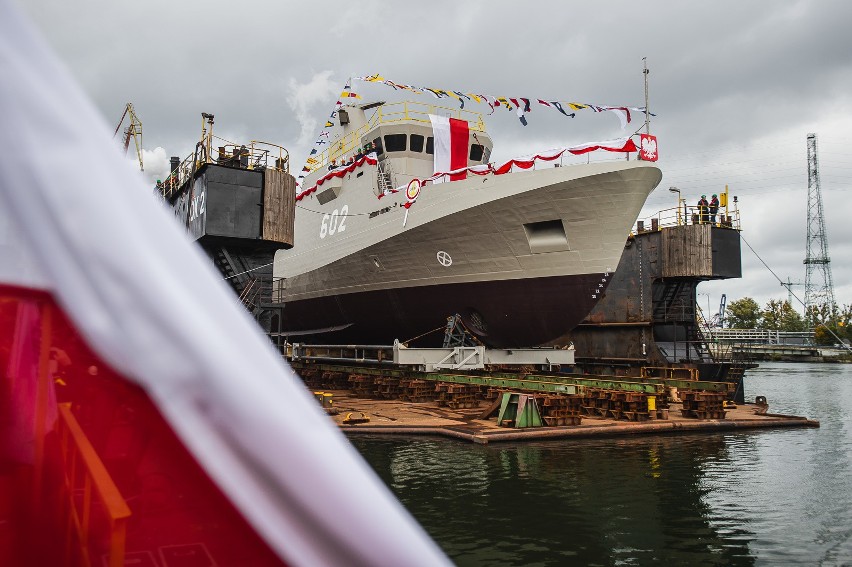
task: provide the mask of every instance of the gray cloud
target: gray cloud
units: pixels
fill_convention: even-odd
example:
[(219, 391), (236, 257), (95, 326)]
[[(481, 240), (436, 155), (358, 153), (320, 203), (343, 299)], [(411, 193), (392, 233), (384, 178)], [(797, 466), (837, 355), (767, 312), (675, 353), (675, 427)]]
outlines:
[[(358, 2), (216, 4), (198, 1), (129, 3), (88, 0), (30, 0), (23, 5), (110, 123), (116, 123), (126, 102), (133, 102), (144, 124), (145, 148), (182, 156), (189, 153), (200, 133), (200, 112), (216, 114), (216, 134), (233, 140), (263, 139), (287, 146), (297, 169), (347, 77), (378, 72), (396, 81), (494, 94), (610, 104), (643, 105), (642, 56), (650, 62), (652, 130), (658, 136), (664, 180), (650, 197), (643, 216), (675, 203), (667, 188), (675, 184), (692, 203), (702, 193), (720, 192), (726, 183), (739, 198), (745, 238), (780, 277), (804, 280), (806, 197), (805, 137), (809, 131), (819, 134), (822, 186), (836, 294), (841, 303), (852, 303), (852, 223), (848, 223), (852, 133), (852, 38), (847, 29), (852, 17), (852, 3), (843, 1), (754, 3), (728, 0), (713, 2), (612, 2), (605, 5), (543, 1), (521, 7), (516, 3), (439, 1), (418, 4), (369, 0)], [(534, 108), (524, 129), (508, 111), (488, 118), (497, 159), (562, 145), (617, 137), (621, 133), (615, 116), (582, 115), (571, 121), (543, 108)], [(731, 300), (749, 294), (762, 303), (771, 298), (786, 298), (786, 292), (753, 254), (743, 247), (744, 279), (702, 284), (700, 291), (716, 298), (725, 292)], [(391, 98), (392, 92), (384, 87), (361, 85), (365, 98)]]

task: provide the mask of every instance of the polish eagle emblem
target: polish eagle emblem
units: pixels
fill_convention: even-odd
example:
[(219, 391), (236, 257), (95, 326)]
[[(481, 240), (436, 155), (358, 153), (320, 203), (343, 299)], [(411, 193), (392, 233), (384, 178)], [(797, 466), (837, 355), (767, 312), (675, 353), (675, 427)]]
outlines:
[(648, 161), (657, 161), (658, 157), (657, 150), (657, 144), (656, 137), (651, 135), (642, 134), (640, 137), (640, 155), (643, 160)]

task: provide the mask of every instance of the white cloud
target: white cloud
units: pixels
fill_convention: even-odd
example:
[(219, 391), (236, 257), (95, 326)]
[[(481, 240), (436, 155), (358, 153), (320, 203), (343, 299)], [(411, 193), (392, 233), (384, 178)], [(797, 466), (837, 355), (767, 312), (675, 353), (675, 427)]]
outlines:
[(325, 109), (330, 109), (334, 102), (334, 97), (339, 94), (343, 86), (340, 81), (330, 79), (334, 73), (331, 69), (314, 74), (308, 82), (300, 83), (296, 78), (290, 77), (288, 85), (287, 103), (293, 111), (296, 119), (300, 125), (300, 132), (297, 144), (303, 146), (313, 143), (319, 133), (318, 125), (320, 120), (329, 117), (324, 113)]
[[(143, 148), (142, 155), (144, 170), (142, 174), (145, 180), (149, 182), (153, 185), (156, 181), (165, 179), (170, 174), (169, 159), (165, 149), (161, 147), (157, 147), (152, 150), (147, 150)], [(131, 164), (132, 168), (138, 170), (139, 164), (134, 151), (129, 151), (125, 159)]]

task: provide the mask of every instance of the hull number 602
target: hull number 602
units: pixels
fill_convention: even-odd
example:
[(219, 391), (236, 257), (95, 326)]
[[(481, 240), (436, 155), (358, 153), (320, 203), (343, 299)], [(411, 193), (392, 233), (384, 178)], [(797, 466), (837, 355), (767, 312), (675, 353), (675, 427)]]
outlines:
[(332, 235), (344, 232), (346, 228), (345, 223), (348, 213), (348, 205), (343, 205), (340, 210), (336, 209), (330, 213), (328, 213), (323, 216), (320, 228), (320, 238), (323, 239), (328, 235)]

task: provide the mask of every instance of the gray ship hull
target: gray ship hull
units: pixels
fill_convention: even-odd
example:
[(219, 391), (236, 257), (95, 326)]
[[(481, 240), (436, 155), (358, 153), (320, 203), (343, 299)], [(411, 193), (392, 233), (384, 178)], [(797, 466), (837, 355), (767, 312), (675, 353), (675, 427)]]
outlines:
[[(322, 337), (325, 342), (386, 344), (442, 328), (447, 317), (459, 312), (470, 329), (489, 345), (509, 347), (533, 346), (554, 340), (576, 326), (603, 295), (610, 275), (618, 264), (626, 238), (645, 200), (661, 179), (661, 171), (647, 163), (618, 161), (483, 177), (425, 187), (403, 228), (404, 198), (401, 194), (377, 200), (374, 195), (343, 191), (337, 199), (323, 206), (312, 200), (297, 206), (295, 248), (276, 254), (275, 275), (284, 279), (278, 299), (285, 303), (283, 331), (293, 336), (315, 329), (338, 329)], [(346, 205), (345, 230), (329, 235), (329, 211), (339, 211)]]

